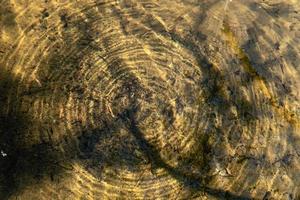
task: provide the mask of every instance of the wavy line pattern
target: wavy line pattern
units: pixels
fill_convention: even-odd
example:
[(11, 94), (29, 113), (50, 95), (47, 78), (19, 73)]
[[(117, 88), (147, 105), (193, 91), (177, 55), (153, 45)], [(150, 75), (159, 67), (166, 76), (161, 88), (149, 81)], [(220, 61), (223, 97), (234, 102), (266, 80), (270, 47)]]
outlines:
[(1, 23), (0, 58), (0, 148), (2, 156), (0, 160), (0, 199), (253, 199), (299, 199), (300, 129), (300, 72), (299, 67), (300, 5), (298, 1), (254, 1), (240, 0), (232, 1), (210, 0), (201, 1), (193, 0), (128, 0), (124, 1), (106, 0), (54, 0), (36, 1), (0, 0)]

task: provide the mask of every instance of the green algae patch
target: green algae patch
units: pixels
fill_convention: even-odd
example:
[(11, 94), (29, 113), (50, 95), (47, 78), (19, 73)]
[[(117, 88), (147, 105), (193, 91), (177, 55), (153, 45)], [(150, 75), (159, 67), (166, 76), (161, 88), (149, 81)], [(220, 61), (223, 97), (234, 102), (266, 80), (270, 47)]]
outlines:
[(243, 50), (239, 45), (238, 41), (234, 34), (231, 30), (229, 24), (224, 21), (223, 23), (223, 27), (222, 31), (226, 37), (227, 41), (231, 47), (234, 52), (237, 56), (245, 72), (249, 74), (250, 75), (252, 79), (262, 80), (265, 81), (265, 78), (258, 74), (258, 73), (255, 69), (251, 64), (251, 62), (249, 58)]

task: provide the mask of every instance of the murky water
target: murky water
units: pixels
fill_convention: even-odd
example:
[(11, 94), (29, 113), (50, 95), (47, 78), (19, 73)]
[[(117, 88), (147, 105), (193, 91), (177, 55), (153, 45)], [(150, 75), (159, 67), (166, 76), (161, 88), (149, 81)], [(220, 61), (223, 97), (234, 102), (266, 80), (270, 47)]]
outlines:
[(0, 0), (0, 119), (0, 199), (252, 199), (298, 199), (300, 194), (300, 53), (300, 3), (296, 0), (283, 1), (241, 0), (119, 0), (46, 0), (42, 1), (24, 0)]

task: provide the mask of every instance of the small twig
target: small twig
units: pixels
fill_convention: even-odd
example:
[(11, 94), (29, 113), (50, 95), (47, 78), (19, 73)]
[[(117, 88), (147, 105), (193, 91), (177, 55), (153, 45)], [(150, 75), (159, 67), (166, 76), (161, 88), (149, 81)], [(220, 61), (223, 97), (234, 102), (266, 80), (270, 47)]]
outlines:
[(111, 114), (112, 117), (116, 117), (115, 116), (110, 106), (108, 104), (108, 109), (110, 114)]
[(225, 12), (227, 10), (229, 2), (233, 1), (231, 0), (226, 0), (224, 8)]

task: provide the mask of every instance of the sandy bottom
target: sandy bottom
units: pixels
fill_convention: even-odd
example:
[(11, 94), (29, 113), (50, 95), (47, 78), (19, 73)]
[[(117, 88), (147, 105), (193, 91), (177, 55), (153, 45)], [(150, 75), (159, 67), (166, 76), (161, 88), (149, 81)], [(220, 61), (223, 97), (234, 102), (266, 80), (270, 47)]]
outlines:
[(231, 0), (30, 0), (0, 0), (0, 199), (71, 199), (224, 199), (282, 199), (291, 200), (300, 198), (300, 2), (296, 0)]

